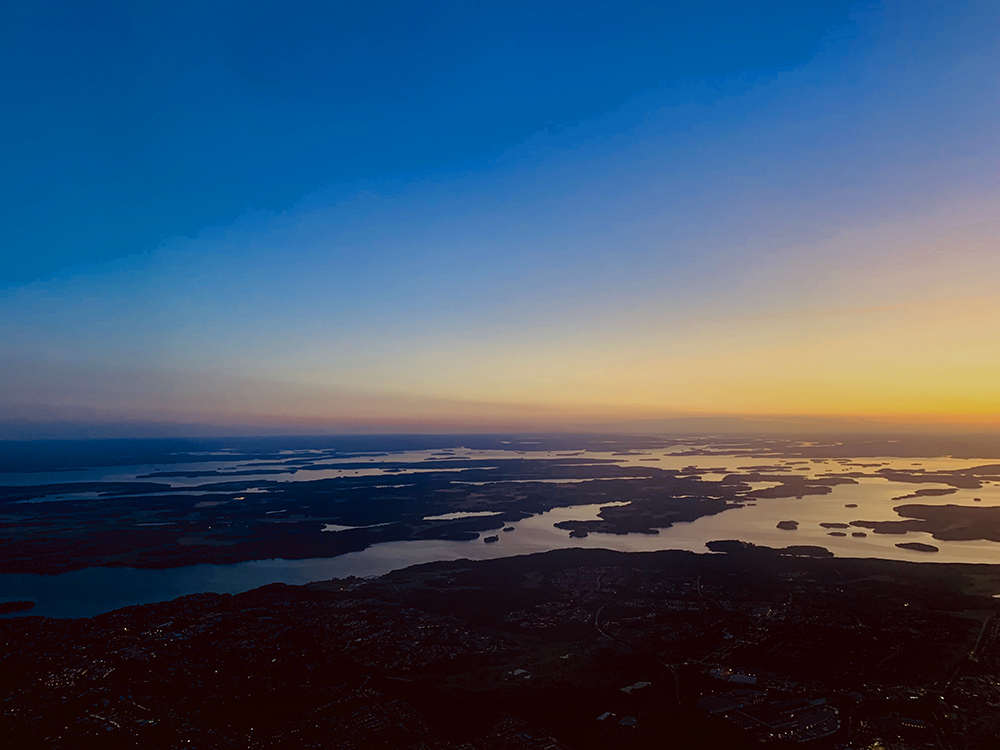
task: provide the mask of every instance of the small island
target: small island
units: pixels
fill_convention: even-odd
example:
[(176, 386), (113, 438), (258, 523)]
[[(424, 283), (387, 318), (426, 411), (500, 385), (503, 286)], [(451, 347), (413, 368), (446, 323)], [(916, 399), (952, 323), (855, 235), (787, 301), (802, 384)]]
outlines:
[(793, 520), (787, 520), (785, 521), (781, 521), (777, 523), (776, 528), (784, 530), (797, 530), (798, 526), (798, 522)]
[(0, 615), (10, 614), (16, 612), (26, 611), (35, 608), (35, 602), (28, 600), (20, 600), (18, 601), (14, 601), (0, 602)]
[(713, 552), (734, 555), (770, 557), (775, 555), (789, 557), (810, 557), (819, 558), (834, 557), (834, 553), (824, 547), (809, 545), (795, 545), (782, 548), (774, 548), (756, 545), (752, 543), (735, 540), (715, 540), (705, 543), (706, 548)]
[(938, 547), (933, 545), (917, 542), (906, 542), (902, 543), (897, 543), (895, 546), (902, 549), (924, 552), (934, 553), (939, 551)]
[(877, 534), (904, 534), (909, 531), (929, 533), (935, 539), (949, 541), (979, 540), (1000, 542), (1000, 506), (924, 505), (911, 504), (894, 507), (895, 512), (905, 520), (887, 521), (853, 521), (850, 526), (869, 528)]

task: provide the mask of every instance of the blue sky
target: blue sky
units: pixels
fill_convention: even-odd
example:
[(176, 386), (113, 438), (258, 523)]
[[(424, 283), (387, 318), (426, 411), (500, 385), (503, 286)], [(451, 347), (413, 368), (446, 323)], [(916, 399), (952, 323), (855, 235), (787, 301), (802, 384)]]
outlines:
[[(4, 223), (16, 244), (15, 262), (4, 267), (7, 280), (26, 281), (78, 262), (106, 260), (156, 248), (162, 238), (196, 235), (203, 228), (229, 223), (250, 208), (282, 211), (324, 185), (376, 178), (412, 179), (437, 170), (478, 169), (538, 132), (562, 128), (618, 108), (643, 91), (689, 77), (746, 76), (749, 82), (808, 61), (829, 29), (849, 24), (847, 2), (569, 3), (388, 3), (368, 2), (28, 3), (7, 5), (3, 50), (4, 98), (13, 105), (0, 132), (11, 150), (5, 161)], [(710, 89), (693, 95), (701, 100), (713, 96)]]
[[(932, 418), (1000, 415), (988, 382), (1000, 374), (997, 347), (983, 344), (997, 324), (998, 11), (995, 3), (458, 3), (33, 3), (5, 9), (3, 50), (4, 254), (0, 282), (6, 414), (21, 421), (157, 421), (307, 425), (328, 430), (370, 424), (418, 428), (564, 425), (611, 418), (679, 414), (840, 414)], [(844, 352), (872, 358), (865, 378), (843, 370)], [(968, 332), (925, 342), (934, 324)], [(895, 359), (886, 353), (885, 340), (900, 342)]]

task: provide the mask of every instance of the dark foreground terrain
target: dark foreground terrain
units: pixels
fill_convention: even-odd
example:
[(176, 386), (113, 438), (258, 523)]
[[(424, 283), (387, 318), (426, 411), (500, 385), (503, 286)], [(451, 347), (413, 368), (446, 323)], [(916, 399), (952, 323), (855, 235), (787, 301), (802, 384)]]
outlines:
[(300, 587), (274, 585), (239, 595), (199, 595), (122, 610), (86, 620), (57, 620), (28, 616), (0, 622), (0, 733), (5, 747), (156, 748), (746, 748), (769, 742), (772, 747), (996, 749), (1000, 735), (1000, 617), (1000, 567), (908, 563), (795, 556), (729, 542), (726, 554), (646, 553), (570, 550), (493, 561), (432, 563), (371, 580), (340, 580)]

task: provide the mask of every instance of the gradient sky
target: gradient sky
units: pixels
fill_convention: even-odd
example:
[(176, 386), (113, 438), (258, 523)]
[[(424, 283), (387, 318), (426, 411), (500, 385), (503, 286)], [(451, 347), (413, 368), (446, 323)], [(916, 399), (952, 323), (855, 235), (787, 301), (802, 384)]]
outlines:
[(38, 2), (0, 9), (1, 175), (0, 418), (19, 435), (73, 433), (74, 425), (205, 425), (204, 430), (354, 430), (539, 429), (690, 415), (803, 415), (929, 423), (1000, 424), (1000, 15), (996, 1), (869, 3), (785, 1), (464, 3), (304, 2)]

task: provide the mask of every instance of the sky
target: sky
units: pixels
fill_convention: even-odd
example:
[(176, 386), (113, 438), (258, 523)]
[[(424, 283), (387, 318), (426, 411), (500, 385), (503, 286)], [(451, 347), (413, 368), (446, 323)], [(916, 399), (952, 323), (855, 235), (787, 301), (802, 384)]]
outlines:
[(57, 2), (38, 0), (0, 8), (0, 226), (0, 437), (192, 433), (557, 430), (671, 419), (811, 419), (854, 424), (996, 428), (1000, 423), (1000, 13), (996, 1), (855, 3), (834, 1), (577, 2)]

